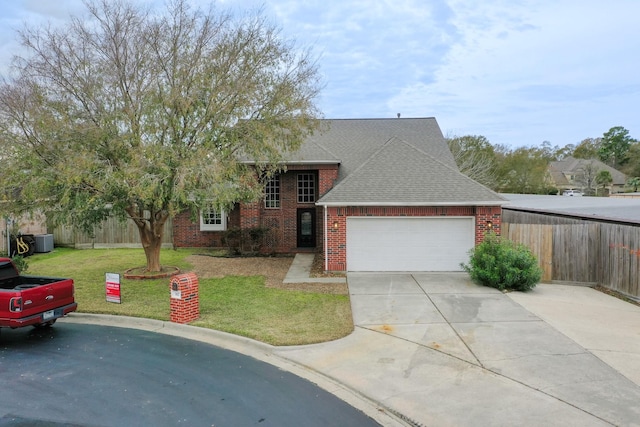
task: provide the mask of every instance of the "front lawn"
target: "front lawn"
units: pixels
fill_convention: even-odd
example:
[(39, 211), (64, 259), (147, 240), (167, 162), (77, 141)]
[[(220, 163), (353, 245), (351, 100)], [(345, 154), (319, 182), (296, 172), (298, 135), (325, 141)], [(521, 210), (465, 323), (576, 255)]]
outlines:
[[(295, 291), (266, 287), (264, 276), (236, 276), (217, 278), (199, 278), (200, 318), (191, 324), (244, 336), (275, 345), (297, 345), (328, 341), (348, 335), (353, 329), (350, 303), (347, 295), (340, 295)], [(142, 317), (168, 321), (170, 316), (170, 279), (142, 280), (127, 280), (122, 277), (125, 270), (146, 264), (143, 249), (101, 249), (79, 250), (56, 248), (53, 252), (29, 257), (27, 274), (74, 278), (76, 286), (76, 298), (81, 312)], [(163, 265), (179, 267), (183, 272), (193, 271), (193, 267), (186, 260), (191, 254), (202, 253), (202, 250), (167, 250), (161, 252), (161, 261)], [(105, 302), (105, 273), (121, 273), (122, 304)]]

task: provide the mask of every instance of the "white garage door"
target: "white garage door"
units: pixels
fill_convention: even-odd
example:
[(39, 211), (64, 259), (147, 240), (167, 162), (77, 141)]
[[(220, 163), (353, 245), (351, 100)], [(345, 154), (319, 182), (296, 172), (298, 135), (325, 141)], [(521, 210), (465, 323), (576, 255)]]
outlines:
[(347, 270), (352, 271), (461, 271), (460, 262), (468, 262), (469, 257), (468, 252), (474, 245), (474, 217), (353, 217), (347, 219)]

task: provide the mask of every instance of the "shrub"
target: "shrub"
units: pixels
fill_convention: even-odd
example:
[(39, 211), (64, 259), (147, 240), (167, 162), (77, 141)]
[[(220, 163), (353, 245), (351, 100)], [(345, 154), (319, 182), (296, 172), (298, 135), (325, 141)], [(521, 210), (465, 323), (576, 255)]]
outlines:
[(16, 267), (19, 273), (25, 273), (28, 269), (28, 263), (26, 259), (22, 256), (21, 255), (17, 255), (11, 258)]
[(537, 259), (526, 246), (501, 238), (493, 233), (488, 233), (483, 242), (470, 251), (470, 260), (468, 265), (461, 264), (462, 268), (470, 275), (473, 281), (484, 286), (494, 287), (500, 290), (510, 290), (527, 291), (534, 288), (542, 276), (542, 270), (538, 265)]
[(263, 245), (266, 236), (269, 230), (263, 227), (254, 227), (249, 229), (231, 228), (224, 232), (222, 239), (222, 243), (226, 245), (231, 256), (238, 256), (244, 254), (255, 254), (259, 252)]

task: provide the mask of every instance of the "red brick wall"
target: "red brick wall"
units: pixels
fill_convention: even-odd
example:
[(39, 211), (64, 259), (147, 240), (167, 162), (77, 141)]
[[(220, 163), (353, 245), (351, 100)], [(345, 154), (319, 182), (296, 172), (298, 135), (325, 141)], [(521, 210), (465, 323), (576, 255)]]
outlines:
[[(189, 212), (182, 212), (173, 219), (173, 242), (175, 247), (212, 247), (216, 248), (225, 246), (222, 243), (223, 231), (201, 231), (199, 219), (195, 222), (191, 220), (191, 216)], [(227, 214), (227, 222), (228, 228), (236, 227), (240, 227), (240, 210), (237, 205), (232, 211)]]
[[(297, 203), (297, 172), (302, 171), (312, 171), (316, 173), (318, 199), (332, 188), (338, 175), (338, 165), (290, 165), (287, 172), (281, 175), (280, 189), (281, 201), (280, 208), (265, 208), (263, 201), (251, 203), (241, 203), (228, 215), (228, 227), (252, 228), (259, 226), (271, 229), (270, 234), (266, 238), (264, 252), (287, 253), (294, 253), (297, 248), (297, 208), (316, 208), (316, 247), (321, 251), (323, 239), (323, 210), (314, 203)], [(222, 247), (222, 232), (212, 231), (200, 231), (199, 222), (192, 222), (188, 213), (183, 213), (174, 218), (174, 246), (179, 247)]]
[(314, 203), (297, 203), (297, 172), (312, 171), (316, 173), (317, 193), (316, 200), (332, 188), (338, 175), (338, 165), (290, 165), (286, 173), (281, 174), (280, 183), (281, 203), (280, 208), (272, 209), (266, 209), (262, 203), (260, 207), (261, 226), (273, 229), (273, 246), (268, 250), (279, 253), (291, 253), (297, 250), (297, 208), (316, 208), (316, 247), (321, 251), (323, 238), (323, 210)]
[(502, 208), (493, 206), (480, 206), (475, 208), (476, 214), (476, 229), (475, 244), (477, 245), (482, 242), (486, 233), (492, 231), (499, 235), (501, 234), (501, 218)]
[(475, 245), (479, 244), (488, 230), (488, 222), (491, 221), (493, 231), (500, 234), (501, 216), (501, 207), (481, 207), (355, 207), (327, 208), (327, 219), (328, 227), (326, 258), (326, 270), (331, 271), (346, 271), (346, 218), (350, 216), (475, 216)]

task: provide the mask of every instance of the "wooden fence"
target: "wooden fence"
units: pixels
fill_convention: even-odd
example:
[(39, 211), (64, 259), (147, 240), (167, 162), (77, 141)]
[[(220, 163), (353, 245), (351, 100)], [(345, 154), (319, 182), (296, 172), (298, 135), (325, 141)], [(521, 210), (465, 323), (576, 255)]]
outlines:
[[(129, 219), (124, 222), (120, 221), (115, 218), (109, 218), (100, 227), (95, 227), (93, 236), (90, 235), (70, 226), (57, 226), (53, 231), (55, 246), (61, 246), (80, 248), (142, 248), (138, 229), (134, 222)], [(173, 248), (172, 223), (171, 218), (164, 224), (164, 232), (163, 236), (162, 247)]]
[(546, 282), (587, 284), (592, 285), (597, 284), (635, 298), (640, 298), (640, 224), (620, 221), (611, 221), (602, 219), (592, 220), (587, 218), (536, 212), (531, 212), (504, 208), (503, 212), (502, 225), (502, 235), (508, 239), (528, 246), (537, 257), (544, 273), (542, 280)]

